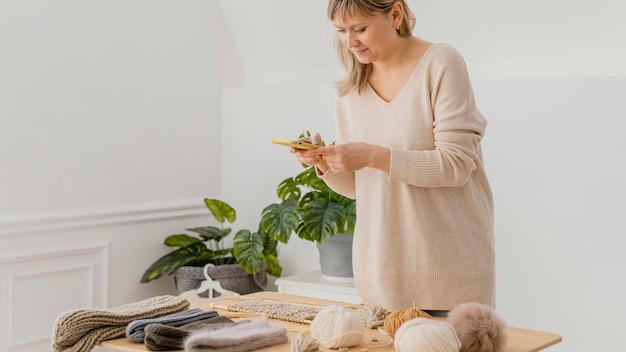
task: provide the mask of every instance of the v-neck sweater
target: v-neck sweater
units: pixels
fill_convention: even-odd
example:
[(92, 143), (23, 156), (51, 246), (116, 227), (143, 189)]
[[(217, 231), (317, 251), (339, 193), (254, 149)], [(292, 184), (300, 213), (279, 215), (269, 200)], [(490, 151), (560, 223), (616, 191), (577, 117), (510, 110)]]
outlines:
[(352, 173), (339, 174), (329, 170), (321, 177), (334, 191), (357, 200), (357, 217), (353, 247), (353, 269), (355, 286), (365, 304), (378, 304), (390, 310), (406, 309), (415, 304), (419, 309), (449, 310), (458, 304), (470, 301), (493, 305), (495, 273), (493, 197), (484, 168), (480, 143), (488, 123), (477, 108), (464, 59), (456, 49), (444, 43), (433, 43), (425, 52), (399, 94), (390, 103), (384, 100), (369, 86), (361, 94), (355, 92), (336, 98), (336, 143), (361, 142), (382, 146), (391, 149), (389, 173), (371, 168), (364, 168)]

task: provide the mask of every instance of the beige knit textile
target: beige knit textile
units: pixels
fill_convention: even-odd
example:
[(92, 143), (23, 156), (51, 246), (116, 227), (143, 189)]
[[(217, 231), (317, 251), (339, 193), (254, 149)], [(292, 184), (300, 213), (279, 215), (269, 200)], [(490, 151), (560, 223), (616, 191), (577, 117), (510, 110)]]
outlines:
[(55, 322), (52, 338), (52, 348), (54, 352), (89, 352), (99, 343), (106, 340), (125, 336), (125, 328), (130, 322), (140, 319), (149, 319), (183, 311), (189, 308), (189, 301), (181, 297), (166, 295), (151, 298), (121, 306), (107, 309), (80, 309), (67, 311), (58, 316)]
[(276, 302), (268, 302), (257, 299), (253, 299), (229, 305), (228, 306), (228, 311), (251, 313), (264, 314), (269, 318), (299, 323), (304, 323), (312, 321), (321, 309), (300, 305)]

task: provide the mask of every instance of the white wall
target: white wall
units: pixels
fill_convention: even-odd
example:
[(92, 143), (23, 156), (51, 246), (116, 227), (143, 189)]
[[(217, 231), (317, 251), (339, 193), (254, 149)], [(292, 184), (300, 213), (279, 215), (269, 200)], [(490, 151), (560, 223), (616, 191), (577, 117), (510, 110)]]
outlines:
[(214, 1), (193, 0), (177, 1), (46, 1), (42, 0), (10, 1), (0, 0), (0, 352), (49, 351), (49, 339), (55, 317), (69, 308), (117, 306), (160, 294), (175, 293), (173, 280), (167, 277), (148, 284), (139, 284), (143, 271), (167, 249), (161, 244), (165, 236), (193, 226), (207, 225), (208, 213), (202, 201), (203, 197), (219, 197), (221, 190), (221, 83), (235, 85), (243, 79), (229, 35), (224, 35), (224, 21)]
[(219, 88), (211, 23), (205, 16), (213, 6), (200, 1), (176, 3), (166, 1), (104, 2), (65, 1), (57, 3), (46, 1), (3, 2), (0, 11), (2, 18), (0, 67), (2, 79), (0, 84), (2, 123), (0, 146), (3, 152), (0, 213), (6, 214), (111, 205), (121, 203), (146, 202), (196, 196), (198, 191), (219, 193), (220, 131)]
[(483, 113), (490, 119), (487, 136), (484, 141), (487, 167), (495, 196), (497, 249), (497, 308), (511, 325), (556, 332), (563, 335), (564, 342), (553, 350), (570, 351), (617, 351), (626, 348), (624, 340), (614, 337), (624, 335), (626, 319), (621, 313), (626, 284), (620, 271), (626, 263), (622, 250), (626, 233), (626, 205), (623, 200), (626, 193), (626, 139), (622, 132), (626, 102), (620, 97), (626, 90), (626, 77), (604, 77), (600, 78), (579, 78), (481, 81), (474, 83)]

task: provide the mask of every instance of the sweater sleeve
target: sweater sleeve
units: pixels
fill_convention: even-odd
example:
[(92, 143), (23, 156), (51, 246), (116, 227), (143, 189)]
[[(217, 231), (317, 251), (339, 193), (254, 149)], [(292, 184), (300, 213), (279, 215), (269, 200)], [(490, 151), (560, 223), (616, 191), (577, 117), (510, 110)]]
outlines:
[[(329, 169), (322, 175), (316, 167), (317, 176), (321, 178), (331, 189), (339, 194), (352, 199), (356, 198), (356, 181), (355, 172), (338, 174)], [(340, 143), (345, 140), (345, 136), (342, 133), (342, 129), (338, 127), (341, 124), (338, 120), (335, 133), (335, 143)], [(335, 103), (336, 115), (336, 119), (341, 115), (338, 102), (336, 99)]]
[(338, 174), (329, 169), (322, 175), (316, 167), (316, 172), (319, 177), (333, 190), (341, 195), (352, 199), (356, 199), (355, 180), (355, 172), (350, 173)]
[(393, 182), (402, 182), (422, 187), (452, 187), (465, 185), (475, 167), (480, 154), (480, 143), (486, 127), (486, 121), (476, 107), (469, 77), (463, 58), (454, 48), (446, 46), (447, 50), (443, 50), (441, 54), (429, 69), (429, 86), (433, 115), (434, 150), (408, 150), (392, 149), (388, 179)]

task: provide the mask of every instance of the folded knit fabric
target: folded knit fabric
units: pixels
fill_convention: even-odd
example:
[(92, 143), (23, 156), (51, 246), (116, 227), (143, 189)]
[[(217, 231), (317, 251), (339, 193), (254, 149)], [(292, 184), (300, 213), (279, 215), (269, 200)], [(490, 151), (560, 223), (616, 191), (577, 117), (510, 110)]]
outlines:
[(152, 324), (160, 324), (177, 327), (197, 321), (199, 321), (218, 316), (217, 311), (213, 310), (207, 311), (199, 309), (193, 309), (150, 319), (144, 319), (134, 320), (126, 326), (126, 335), (129, 340), (133, 342), (140, 343), (144, 343), (145, 334), (144, 330), (147, 325)]
[(153, 351), (180, 350), (184, 349), (184, 342), (186, 338), (196, 331), (209, 331), (218, 330), (238, 324), (242, 324), (250, 322), (249, 320), (235, 322), (224, 316), (217, 316), (215, 317), (187, 324), (179, 327), (175, 327), (159, 324), (151, 324), (145, 327), (145, 337), (144, 344), (147, 349)]
[(263, 321), (253, 321), (249, 323), (233, 326), (218, 330), (205, 332), (193, 332), (185, 342), (185, 351), (190, 352), (245, 352), (264, 348), (288, 342), (287, 331), (285, 327), (273, 325)]
[(94, 346), (102, 341), (114, 338), (123, 337), (127, 325), (134, 320), (155, 318), (189, 309), (189, 303), (186, 299), (179, 297), (166, 295), (159, 296), (117, 307), (106, 309), (80, 309), (67, 311), (58, 316), (55, 322), (52, 337), (52, 350), (56, 352), (87, 352), (92, 350)]

